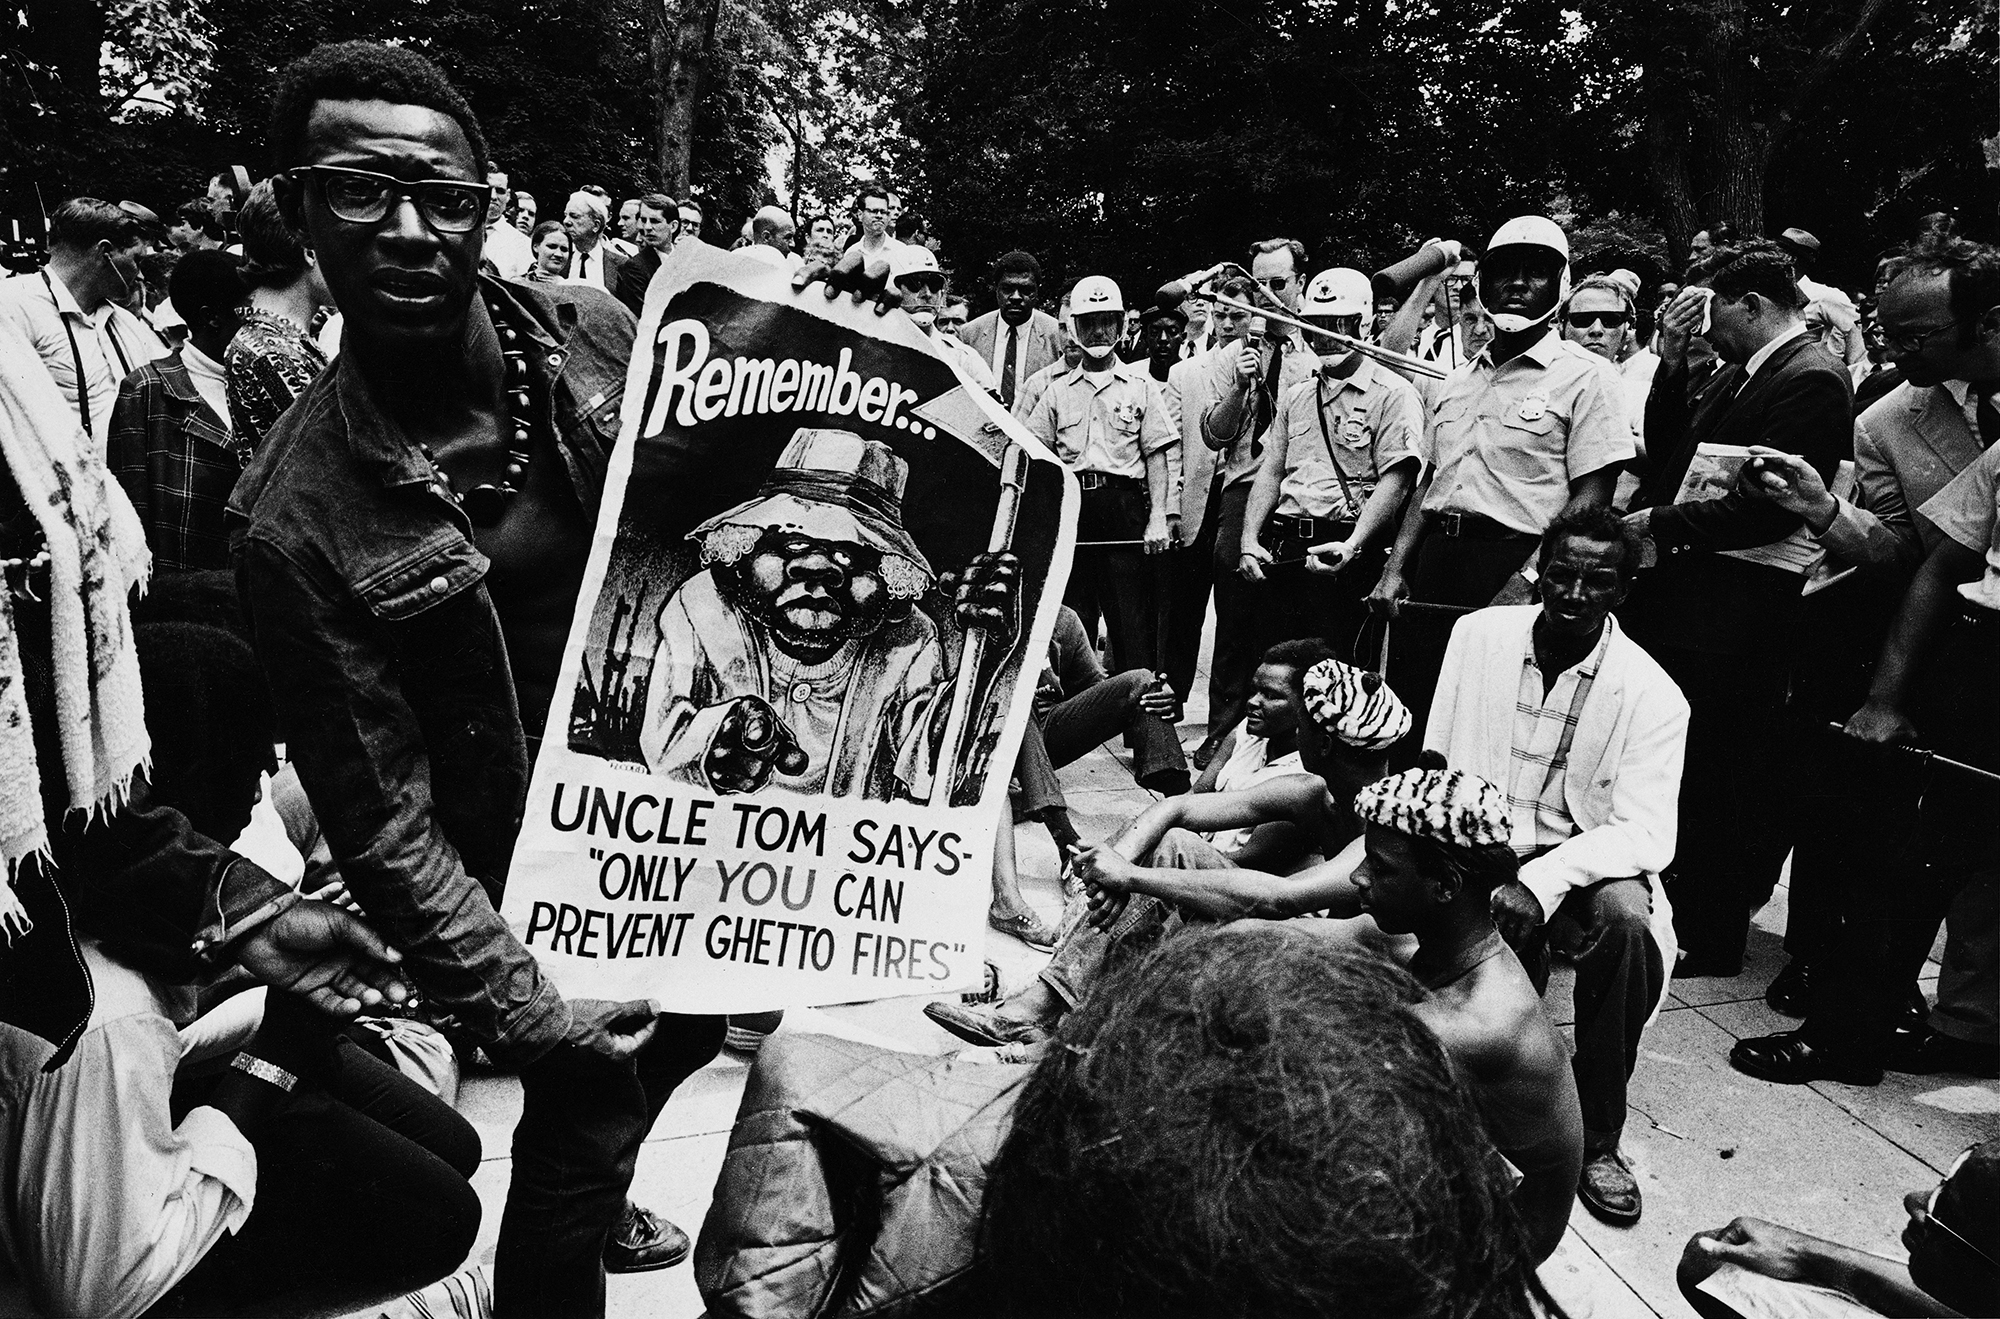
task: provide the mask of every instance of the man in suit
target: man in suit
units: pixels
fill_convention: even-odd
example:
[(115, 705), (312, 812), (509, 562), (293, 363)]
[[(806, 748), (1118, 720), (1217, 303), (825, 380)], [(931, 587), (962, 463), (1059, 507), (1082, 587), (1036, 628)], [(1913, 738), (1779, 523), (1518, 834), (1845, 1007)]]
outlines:
[[(1823, 1079), (1873, 1085), (1884, 1067), (1918, 1073), (1953, 1071), (1992, 1075), (2000, 1058), (1994, 1000), (1994, 882), (1969, 882), (1964, 850), (1951, 850), (1953, 814), (1935, 795), (1959, 786), (1947, 776), (1919, 776), (1909, 764), (1843, 737), (1828, 746), (1832, 788), (1800, 836), (1792, 873), (1791, 977), (1802, 982), (1792, 1014), (1806, 1017), (1801, 1029), (1743, 1041), (1731, 1052), (1733, 1065), (1762, 1079), (1791, 1083)], [(1773, 459), (1752, 492), (1798, 515), (1837, 561), (1891, 573), (1888, 608), (1870, 612), (1869, 659), (1913, 573), (1948, 537), (1928, 515), (1934, 499), (2000, 439), (2000, 415), (1990, 400), (2000, 383), (2000, 315), (1988, 314), (2000, 297), (2000, 249), (1953, 239), (1931, 239), (1904, 254), (1882, 295), (1881, 316), (1889, 353), (1909, 381), (1863, 413), (1854, 438), (1860, 486), (1854, 501), (1830, 495), (1810, 468), (1793, 459)], [(1949, 903), (1950, 933), (1937, 1003), (1927, 1022), (1906, 1020), (1911, 988)], [(1805, 947), (1793, 939), (1803, 920), (1817, 939)], [(1844, 719), (1864, 697), (1850, 691)]]
[(960, 332), (960, 338), (989, 364), (1004, 407), (1014, 408), (1020, 385), (1062, 356), (1064, 337), (1057, 320), (1036, 308), (1040, 275), (1038, 262), (1028, 252), (1016, 250), (1002, 255), (994, 265), (996, 309), (969, 321)]
[(640, 229), (641, 245), (636, 255), (625, 262), (620, 269), (614, 291), (615, 295), (636, 317), (641, 314), (646, 292), (665, 255), (675, 244), (679, 230), (677, 206), (672, 198), (663, 194), (645, 194), (640, 197)]
[(1618, 1151), (1642, 1031), (1663, 1001), (1676, 946), (1672, 912), (1658, 878), (1675, 853), (1678, 801), (1690, 706), (1667, 673), (1620, 629), (1610, 613), (1630, 591), (1642, 549), (1639, 537), (1607, 509), (1586, 507), (1557, 514), (1538, 552), (1542, 604), (1485, 608), (1458, 620), (1452, 631), (1423, 742), (1456, 770), (1490, 779), (1503, 789), (1511, 815), (1511, 847), (1521, 858), (1519, 878), (1493, 890), (1494, 923), (1517, 952), (1538, 992), (1547, 988), (1551, 926), (1581, 940), (1575, 960), (1576, 1049), (1573, 1064), (1586, 1138), (1577, 1195), (1598, 1218), (1623, 1227), (1639, 1221), (1640, 1188)]
[[(1751, 915), (1770, 896), (1791, 841), (1776, 802), (1792, 772), (1781, 754), (1784, 706), (1803, 576), (1788, 569), (1733, 557), (1731, 552), (1773, 545), (1801, 529), (1799, 515), (1737, 492), (1704, 502), (1674, 503), (1700, 444), (1764, 446), (1800, 456), (1827, 482), (1851, 451), (1851, 382), (1842, 364), (1806, 336), (1796, 270), (1783, 250), (1763, 241), (1714, 248), (1698, 270), (1700, 288), (1685, 289), (1663, 313), (1662, 359), (1648, 403), (1645, 430), (1654, 467), (1635, 496), (1630, 523), (1649, 543), (1643, 572), (1623, 615), (1632, 635), (1671, 675), (1693, 706), (1679, 824), (1680, 852), (1669, 874), (1683, 959), (1677, 975), (1739, 975)], [(1691, 381), (1688, 343), (1698, 329), (1720, 358), (1717, 370)], [(1745, 467), (1753, 480), (1759, 459)]]
[(603, 237), (609, 215), (609, 207), (605, 200), (594, 192), (579, 190), (568, 198), (562, 223), (572, 246), (571, 260), (566, 273), (569, 278), (614, 294), (619, 286), (618, 278), (627, 258), (613, 251)]
[[(1214, 569), (1215, 544), (1221, 505), (1217, 454), (1201, 438), (1201, 418), (1234, 381), (1236, 359), (1249, 319), (1249, 313), (1221, 307), (1211, 319), (1218, 336), (1215, 347), (1175, 364), (1169, 371), (1165, 388), (1169, 410), (1178, 423), (1183, 480), (1179, 501), (1180, 543), (1171, 552), (1169, 620), (1162, 668), (1183, 704), (1191, 692)], [(1246, 631), (1228, 637), (1219, 625), (1215, 646), (1225, 660), (1256, 642)], [(1228, 696), (1215, 678), (1217, 667), (1211, 664), (1210, 710), (1225, 704)]]

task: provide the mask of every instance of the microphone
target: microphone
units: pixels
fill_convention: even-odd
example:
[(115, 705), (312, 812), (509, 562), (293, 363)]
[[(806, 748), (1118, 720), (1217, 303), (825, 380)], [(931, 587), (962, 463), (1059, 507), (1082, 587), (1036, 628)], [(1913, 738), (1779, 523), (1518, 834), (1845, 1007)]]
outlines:
[(1160, 286), (1156, 294), (1155, 303), (1166, 306), (1178, 306), (1185, 301), (1193, 289), (1212, 279), (1231, 263), (1223, 262), (1205, 269), (1190, 273)]
[(1245, 346), (1253, 350), (1261, 347), (1267, 334), (1268, 324), (1266, 317), (1259, 315), (1252, 315), (1249, 320), (1247, 332), (1244, 341)]

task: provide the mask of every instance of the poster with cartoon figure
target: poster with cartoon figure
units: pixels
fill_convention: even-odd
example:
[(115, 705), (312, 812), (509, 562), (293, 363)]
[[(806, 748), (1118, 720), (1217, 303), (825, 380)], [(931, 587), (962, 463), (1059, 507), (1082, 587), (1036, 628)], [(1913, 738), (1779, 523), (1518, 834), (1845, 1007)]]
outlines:
[(654, 999), (670, 1012), (739, 1012), (943, 991), (979, 982), (993, 840), (1073, 549), (1075, 481), (980, 388), (956, 372), (911, 318), (814, 287), (794, 291), (788, 270), (692, 243), (672, 252), (646, 300), (593, 546), (510, 873), (502, 914), (567, 995)]

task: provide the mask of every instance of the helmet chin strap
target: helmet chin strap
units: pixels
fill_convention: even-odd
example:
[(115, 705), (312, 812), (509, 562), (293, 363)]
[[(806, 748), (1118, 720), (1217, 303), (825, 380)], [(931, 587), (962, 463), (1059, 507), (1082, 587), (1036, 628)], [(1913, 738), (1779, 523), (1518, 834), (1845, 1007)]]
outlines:
[(1557, 293), (1548, 309), (1538, 317), (1530, 318), (1513, 313), (1493, 313), (1492, 318), (1497, 329), (1503, 333), (1518, 334), (1550, 322), (1567, 302), (1571, 293), (1569, 268), (1565, 262), (1560, 273)]
[(1111, 344), (1095, 345), (1080, 345), (1081, 351), (1093, 361), (1100, 361), (1111, 355), (1115, 346)]

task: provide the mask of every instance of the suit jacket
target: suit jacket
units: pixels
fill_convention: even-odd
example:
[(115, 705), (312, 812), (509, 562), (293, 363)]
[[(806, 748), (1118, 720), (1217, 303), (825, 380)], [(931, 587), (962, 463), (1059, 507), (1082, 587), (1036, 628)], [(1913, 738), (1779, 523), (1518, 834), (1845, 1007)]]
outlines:
[(1652, 508), (1652, 534), (1660, 555), (1658, 566), (1641, 575), (1622, 614), (1639, 641), (1713, 653), (1738, 654), (1778, 647), (1795, 613), (1803, 577), (1780, 569), (1743, 562), (1718, 552), (1773, 544), (1800, 528), (1801, 518), (1771, 503), (1734, 494), (1705, 503), (1672, 504), (1699, 444), (1765, 445), (1803, 456), (1828, 484), (1852, 450), (1851, 380), (1843, 365), (1818, 344), (1800, 336), (1781, 344), (1747, 382), (1743, 366), (1727, 363), (1695, 383), (1684, 370), (1659, 369), (1647, 404), (1645, 430), (1652, 468), (1634, 498), (1634, 508)]
[(1238, 345), (1231, 344), (1226, 349), (1209, 349), (1171, 367), (1164, 390), (1171, 411), (1178, 417), (1183, 481), (1180, 504), (1183, 539), (1191, 542), (1198, 536), (1207, 510), (1218, 454), (1205, 443), (1201, 433), (1201, 421), (1208, 408), (1222, 396), (1232, 382)]
[(1864, 411), (1855, 423), (1854, 452), (1858, 481), (1856, 501), (1841, 499), (1833, 522), (1819, 539), (1826, 549), (1847, 564), (1891, 565), (1911, 571), (1940, 538), (1938, 530), (1914, 512), (1978, 457), (1984, 448), (1950, 391), (1942, 385), (1924, 388), (1905, 383)]
[(662, 259), (659, 251), (649, 246), (641, 248), (637, 255), (622, 262), (618, 269), (616, 284), (612, 291), (615, 297), (631, 311), (635, 318), (642, 314), (645, 295), (653, 277), (661, 265)]
[[(1603, 661), (1580, 712), (1564, 778), (1564, 799), (1578, 830), (1570, 839), (1522, 865), (1519, 877), (1541, 903), (1546, 920), (1570, 891), (1615, 878), (1646, 876), (1652, 884), (1651, 932), (1670, 971), (1677, 955), (1671, 907), (1657, 874), (1674, 858), (1677, 842), (1678, 804), (1690, 709), (1680, 689), (1655, 660), (1610, 619), (1612, 633)], [(1523, 658), (1540, 606), (1492, 606), (1464, 616), (1454, 625), (1425, 732), (1424, 747), (1442, 752), (1451, 768), (1483, 776), (1504, 789), (1512, 773), (1512, 743)]]
[[(1016, 392), (1033, 375), (1061, 357), (1064, 336), (1060, 325), (1054, 318), (1039, 310), (1033, 310), (1022, 330), (1028, 341), (1022, 369), (1017, 375)], [(959, 332), (959, 336), (991, 369), (997, 344), (1003, 341), (1007, 328), (997, 309), (970, 320)], [(996, 368), (991, 371), (997, 386), (1003, 375), (1003, 369)]]

